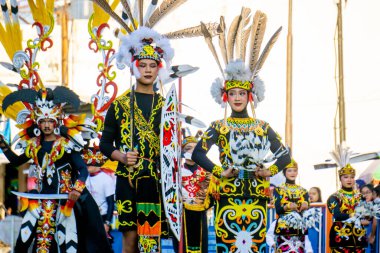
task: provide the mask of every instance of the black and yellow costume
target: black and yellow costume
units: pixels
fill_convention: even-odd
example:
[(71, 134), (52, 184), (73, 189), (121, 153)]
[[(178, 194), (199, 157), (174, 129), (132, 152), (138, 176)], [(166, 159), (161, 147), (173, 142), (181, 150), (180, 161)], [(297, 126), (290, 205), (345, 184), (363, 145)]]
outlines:
[(366, 231), (365, 231), (364, 227), (358, 228), (354, 227), (354, 223), (348, 223), (344, 221), (348, 219), (353, 215), (355, 211), (355, 207), (359, 204), (361, 197), (360, 192), (351, 188), (342, 188), (335, 193), (330, 196), (327, 201), (327, 205), (329, 210), (333, 216), (333, 224), (330, 231), (330, 247), (333, 253), (338, 253), (353, 252), (358, 253), (365, 252), (365, 247), (367, 247)]
[[(74, 189), (82, 192), (81, 196), (74, 207), (75, 218), (68, 214), (65, 208), (67, 205), (67, 200), (45, 199), (29, 199), (25, 205), (26, 211), (18, 240), (16, 244), (15, 252), (25, 253), (33, 242), (33, 252), (66, 252), (111, 252), (110, 244), (108, 243), (102, 220), (96, 203), (89, 192), (84, 188), (84, 183), (88, 174), (86, 165), (82, 159), (80, 153), (70, 149), (68, 145), (69, 140), (63, 137), (58, 137), (56, 141), (44, 141), (39, 137), (35, 137), (27, 141), (25, 153), (19, 156), (8, 149), (4, 153), (13, 166), (18, 166), (27, 162), (32, 158), (33, 164), (30, 168), (29, 180), (34, 181), (30, 193), (43, 194), (67, 194)], [(28, 236), (22, 235), (28, 231), (32, 231)], [(71, 231), (69, 235), (63, 236), (67, 231)], [(68, 217), (62, 220), (63, 215)], [(75, 229), (69, 226), (75, 226)], [(75, 233), (73, 237), (73, 230)]]
[[(267, 122), (249, 117), (246, 110), (239, 113), (233, 112), (231, 117), (227, 118), (227, 132), (224, 127), (223, 121), (219, 120), (212, 123), (202, 137), (201, 141), (197, 145), (192, 156), (192, 160), (207, 170), (213, 173), (214, 177), (210, 185), (208, 193), (215, 205), (214, 209), (215, 217), (215, 225), (217, 252), (266, 252), (265, 236), (266, 232), (266, 225), (267, 205), (269, 198), (269, 182), (266, 178), (254, 177), (254, 170), (243, 170), (254, 165), (256, 161), (246, 149), (239, 144), (244, 144), (252, 148), (262, 148), (258, 146), (270, 143), (270, 150), (275, 153), (286, 148), (281, 144), (280, 138), (269, 125)], [(239, 175), (235, 178), (221, 178), (221, 172), (225, 169), (236, 165), (233, 156), (238, 157), (240, 162)], [(286, 152), (269, 168), (273, 175), (282, 170), (290, 161), (290, 157)], [(207, 158), (207, 153), (214, 144), (218, 146), (220, 154), (220, 161), (223, 166), (217, 166)]]
[[(105, 121), (103, 134), (100, 143), (100, 148), (103, 154), (110, 157), (113, 151), (117, 149), (124, 153), (135, 149), (139, 154), (139, 160), (130, 173), (127, 166), (119, 162), (116, 172), (117, 177), (116, 188), (116, 203), (118, 214), (119, 230), (124, 231), (137, 230), (139, 237), (138, 246), (146, 249), (140, 251), (148, 252), (160, 249), (160, 235), (168, 235), (168, 231), (161, 199), (161, 187), (159, 182), (160, 176), (160, 138), (159, 138), (161, 115), (161, 111), (164, 101), (163, 97), (158, 94), (146, 94), (135, 92), (133, 135), (131, 132), (131, 123), (130, 90), (123, 95), (115, 100), (107, 113)], [(130, 140), (132, 134), (134, 147), (130, 146)]]
[[(277, 187), (274, 192), (274, 195), (276, 212), (279, 217), (277, 220), (275, 229), (276, 241), (276, 248), (278, 252), (301, 253), (305, 252), (305, 235), (308, 231), (305, 229), (297, 229), (289, 227), (286, 223), (282, 218), (287, 215), (295, 211), (285, 211), (285, 207), (291, 203), (295, 203), (299, 209), (303, 203), (309, 204), (309, 199), (307, 190), (302, 187), (298, 185), (293, 181), (286, 179), (286, 182)], [(300, 213), (301, 217), (303, 215)]]

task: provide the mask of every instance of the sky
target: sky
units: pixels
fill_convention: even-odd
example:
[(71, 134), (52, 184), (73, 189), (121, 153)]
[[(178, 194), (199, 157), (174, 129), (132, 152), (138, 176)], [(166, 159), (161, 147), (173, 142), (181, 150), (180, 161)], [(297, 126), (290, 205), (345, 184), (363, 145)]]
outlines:
[[(321, 186), (324, 201), (337, 188), (334, 169), (315, 171), (313, 165), (330, 158), (329, 153), (334, 147), (334, 118), (337, 104), (336, 81), (336, 42), (335, 38), (337, 10), (336, 1), (300, 0), (293, 0), (293, 155), (299, 166), (299, 184), (308, 189), (313, 186)], [(362, 153), (380, 150), (379, 120), (377, 109), (380, 105), (380, 77), (378, 73), (380, 66), (380, 33), (378, 33), (380, 2), (376, 0), (348, 0), (343, 11), (344, 74), (346, 110), (347, 144), (354, 152)], [(266, 84), (265, 100), (257, 106), (256, 113), (258, 118), (267, 121), (284, 139), (285, 127), (286, 48), (286, 40), (288, 29), (288, 1), (281, 0), (189, 0), (160, 22), (155, 29), (162, 33), (197, 25), (201, 22), (218, 22), (220, 15), (224, 15), (228, 26), (244, 5), (253, 11), (260, 10), (266, 13), (268, 19), (264, 44), (280, 25), (284, 28), (259, 74)], [(212, 100), (209, 90), (214, 79), (221, 75), (203, 37), (172, 41), (175, 52), (174, 65), (187, 64), (201, 68), (197, 72), (183, 79), (183, 103), (190, 106), (192, 110), (184, 108), (184, 112), (197, 117), (208, 125), (211, 121), (223, 118), (223, 110)], [(89, 101), (90, 95), (96, 92), (97, 65), (101, 58), (100, 54), (94, 54), (88, 48), (89, 37), (86, 20), (76, 20), (70, 27), (70, 87), (81, 95), (82, 100)], [(60, 72), (60, 41), (56, 39), (53, 49), (38, 56), (50, 66), (48, 71), (41, 66), (41, 73), (52, 84), (61, 82), (54, 72)], [(129, 87), (129, 78), (127, 72), (114, 69), (118, 72), (116, 80), (120, 94)], [(17, 81), (17, 75), (13, 75), (1, 69), (0, 78), (4, 83)], [(117, 41), (113, 39), (112, 31), (118, 26), (111, 21), (111, 29), (105, 33), (105, 37), (112, 39), (117, 47)], [(354, 165), (358, 175), (368, 166), (370, 162)], [(0, 47), (0, 60), (7, 60), (4, 52)], [(58, 39), (60, 30), (58, 24), (53, 35)], [(210, 155), (217, 163), (217, 153), (214, 149)], [(26, 29), (27, 37), (32, 37), (33, 29)]]

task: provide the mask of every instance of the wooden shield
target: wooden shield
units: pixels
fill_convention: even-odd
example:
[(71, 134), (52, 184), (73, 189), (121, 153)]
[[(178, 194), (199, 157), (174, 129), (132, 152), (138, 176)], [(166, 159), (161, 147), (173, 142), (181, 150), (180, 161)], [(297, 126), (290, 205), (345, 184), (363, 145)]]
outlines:
[(177, 115), (177, 105), (178, 107), (175, 85), (173, 84), (166, 97), (165, 103), (162, 110), (160, 136), (161, 154), (161, 181), (163, 200), (165, 213), (172, 231), (178, 240), (180, 240), (181, 228), (182, 202), (181, 197), (181, 188), (180, 161), (179, 128), (180, 130), (179, 121)]

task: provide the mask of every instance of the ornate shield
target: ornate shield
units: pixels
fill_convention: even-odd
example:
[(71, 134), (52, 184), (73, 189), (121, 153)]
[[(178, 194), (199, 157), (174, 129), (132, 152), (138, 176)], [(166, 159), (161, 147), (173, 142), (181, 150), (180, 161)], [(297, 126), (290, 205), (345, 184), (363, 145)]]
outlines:
[(180, 240), (181, 228), (182, 201), (181, 198), (181, 184), (180, 165), (181, 157), (180, 159), (179, 130), (179, 122), (177, 114), (177, 96), (174, 83), (166, 96), (165, 104), (162, 109), (160, 136), (161, 154), (161, 181), (163, 200), (165, 212), (167, 218), (171, 229), (175, 236)]

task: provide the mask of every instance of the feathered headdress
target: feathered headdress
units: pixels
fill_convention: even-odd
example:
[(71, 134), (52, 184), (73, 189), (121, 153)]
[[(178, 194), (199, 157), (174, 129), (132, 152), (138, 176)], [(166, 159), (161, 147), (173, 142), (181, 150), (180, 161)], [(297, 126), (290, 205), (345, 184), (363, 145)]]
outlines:
[[(128, 0), (121, 0), (123, 11), (121, 16), (115, 13), (114, 10), (107, 0), (92, 0), (119, 23), (128, 35), (119, 35), (121, 41), (117, 59), (119, 68), (126, 66), (131, 67), (136, 78), (141, 77), (136, 65), (139, 59), (153, 59), (160, 63), (159, 78), (162, 80), (168, 76), (168, 72), (174, 53), (170, 45), (169, 39), (175, 39), (188, 37), (201, 36), (201, 26), (188, 28), (162, 35), (155, 31), (153, 27), (169, 13), (187, 1), (185, 0), (163, 0), (161, 4), (157, 7), (158, 0), (151, 0), (149, 5), (145, 6), (143, 0), (136, 0), (134, 4), (133, 8)], [(216, 35), (220, 29), (217, 23), (206, 24), (211, 34)], [(164, 62), (166, 64), (160, 64)]]
[(253, 112), (255, 106), (264, 99), (264, 95), (265, 89), (264, 84), (258, 76), (260, 70), (271, 49), (278, 37), (282, 28), (280, 27), (273, 35), (260, 55), (260, 50), (265, 31), (266, 23), (267, 19), (264, 13), (257, 11), (251, 21), (251, 9), (243, 7), (240, 15), (236, 16), (230, 26), (226, 37), (226, 27), (223, 15), (220, 19), (219, 45), (222, 57), (226, 67), (223, 68), (212, 40), (211, 33), (204, 24), (202, 32), (208, 46), (217, 63), (224, 79), (218, 77), (213, 83), (211, 87), (211, 94), (215, 101), (223, 107), (225, 107), (227, 100), (227, 96), (226, 92), (230, 89), (235, 88), (240, 88), (250, 91), (249, 100), (251, 102)]
[(347, 147), (345, 143), (343, 143), (337, 145), (335, 150), (331, 151), (330, 153), (332, 157), (338, 165), (340, 168), (338, 172), (339, 176), (351, 174), (354, 175), (356, 174), (355, 169), (351, 166), (350, 162), (350, 158), (353, 152), (351, 151), (349, 147)]
[(162, 81), (168, 76), (168, 70), (171, 64), (171, 61), (174, 56), (174, 50), (171, 48), (169, 40), (150, 28), (145, 27), (141, 27), (133, 32), (128, 36), (121, 36), (121, 42), (118, 54), (117, 55), (117, 61), (119, 66), (124, 64), (133, 69), (133, 73), (137, 79), (141, 77), (137, 67), (138, 60), (145, 59), (151, 59), (156, 61), (160, 63), (164, 60), (166, 67), (164, 67), (160, 64), (159, 76)]
[[(72, 115), (65, 117), (63, 110), (64, 105), (69, 104), (76, 110), (79, 108), (80, 102), (79, 96), (66, 87), (58, 86), (53, 90), (49, 88), (43, 88), (37, 91), (33, 89), (21, 89), (8, 94), (2, 102), (2, 110), (7, 115), (8, 108), (12, 109), (12, 105), (16, 103), (23, 103), (27, 109), (20, 111), (16, 117), (18, 120), (18, 127), (24, 129), (14, 138), (13, 143), (19, 139), (26, 140), (35, 136), (39, 136), (41, 133), (38, 127), (39, 122), (43, 119), (53, 119), (56, 123), (54, 131), (55, 134), (64, 136), (68, 138), (72, 141), (72, 145), (75, 150), (80, 150), (85, 145), (82, 135), (91, 135), (95, 134), (92, 129), (93, 125), (85, 117), (85, 115), (76, 116)], [(21, 147), (23, 147), (23, 143), (20, 143)]]
[(181, 148), (184, 148), (187, 144), (192, 143), (197, 143), (202, 135), (204, 131), (200, 130), (199, 129), (195, 135), (192, 135), (189, 128), (183, 128), (182, 131), (182, 141)]

